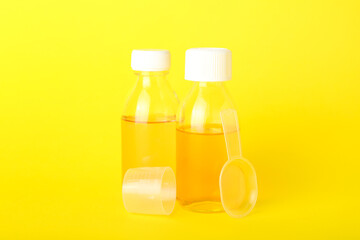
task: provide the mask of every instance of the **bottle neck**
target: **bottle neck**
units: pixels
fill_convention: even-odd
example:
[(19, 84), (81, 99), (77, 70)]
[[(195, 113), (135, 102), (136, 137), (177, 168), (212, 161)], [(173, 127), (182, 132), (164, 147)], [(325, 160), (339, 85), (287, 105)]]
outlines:
[(178, 113), (178, 120), (177, 127), (185, 131), (200, 133), (222, 133), (222, 129), (220, 112), (225, 109), (234, 109), (232, 101), (225, 87), (225, 82), (194, 82), (193, 88), (184, 100)]
[(220, 88), (224, 87), (224, 82), (195, 82), (195, 86), (196, 85), (201, 88)]
[(167, 77), (168, 71), (135, 71), (135, 75), (137, 76), (137, 85), (143, 87), (143, 88), (147, 88), (160, 87), (167, 84)]
[(135, 73), (137, 80), (135, 85), (126, 103), (123, 115), (124, 115), (124, 119), (141, 123), (152, 122), (160, 122), (175, 121), (178, 104), (178, 100), (175, 93), (171, 88), (167, 78), (168, 71), (156, 71), (158, 72), (150, 71), (135, 71)]
[(197, 88), (199, 92), (205, 94), (215, 94), (224, 93), (225, 89), (225, 85), (224, 82), (196, 82), (194, 83), (194, 87), (196, 90)]

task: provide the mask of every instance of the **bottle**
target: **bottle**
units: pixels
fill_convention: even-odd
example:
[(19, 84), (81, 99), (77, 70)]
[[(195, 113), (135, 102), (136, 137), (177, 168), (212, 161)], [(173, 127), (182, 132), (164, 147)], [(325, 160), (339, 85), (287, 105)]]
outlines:
[(195, 81), (192, 89), (180, 106), (177, 121), (177, 198), (182, 206), (190, 210), (197, 212), (219, 212), (223, 211), (220, 197), (219, 180), (221, 170), (227, 159), (227, 153), (220, 113), (224, 109), (234, 109), (234, 106), (224, 85), (224, 81), (231, 80), (231, 51), (227, 49), (215, 48), (198, 48), (187, 50), (185, 62), (185, 80)]
[(167, 80), (167, 77), (170, 65), (170, 54), (168, 50), (133, 50), (131, 58), (131, 66), (137, 78), (135, 86), (132, 91), (126, 102), (122, 118), (122, 171), (123, 177), (129, 168), (146, 167), (171, 167), (175, 172), (176, 150), (176, 113), (178, 105), (178, 100), (176, 94), (171, 88)]

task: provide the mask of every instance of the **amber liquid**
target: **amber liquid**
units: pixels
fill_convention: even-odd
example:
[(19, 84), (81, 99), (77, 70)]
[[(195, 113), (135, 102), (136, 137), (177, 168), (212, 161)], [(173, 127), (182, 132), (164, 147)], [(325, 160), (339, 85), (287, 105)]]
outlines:
[(176, 146), (175, 142), (176, 138), (176, 123), (175, 118), (172, 120), (145, 122), (136, 122), (134, 119), (123, 117), (122, 122), (122, 169), (123, 177), (128, 168), (147, 167), (155, 167), (170, 166), (175, 172), (176, 150)]
[(177, 197), (181, 205), (190, 210), (198, 212), (218, 212), (223, 211), (220, 197), (219, 180), (221, 170), (227, 159), (227, 154), (224, 136), (221, 125), (208, 125), (202, 133), (196, 132), (189, 128), (179, 128), (176, 133), (177, 141)]

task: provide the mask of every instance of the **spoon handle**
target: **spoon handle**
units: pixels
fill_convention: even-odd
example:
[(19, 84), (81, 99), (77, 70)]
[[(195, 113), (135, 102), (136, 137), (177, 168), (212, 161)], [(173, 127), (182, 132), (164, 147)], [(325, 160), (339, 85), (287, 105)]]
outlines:
[(228, 159), (229, 161), (235, 159), (240, 158), (242, 155), (240, 137), (239, 127), (237, 114), (236, 110), (232, 109), (226, 109), (221, 111), (220, 116), (221, 114), (222, 125), (227, 149)]

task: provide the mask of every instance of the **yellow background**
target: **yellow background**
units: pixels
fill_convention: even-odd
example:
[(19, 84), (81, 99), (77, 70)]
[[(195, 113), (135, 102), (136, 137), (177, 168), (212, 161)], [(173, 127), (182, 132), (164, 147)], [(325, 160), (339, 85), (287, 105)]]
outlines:
[[(360, 162), (359, 124), (360, 118), (360, 1), (204, 1), (189, 0), (179, 1), (61, 0), (5, 1), (0, 2), (0, 239), (182, 239), (192, 238), (219, 239), (282, 238), (287, 239), (322, 238), (360, 238), (359, 222), (360, 210)], [(170, 217), (132, 215), (125, 212), (122, 203), (120, 186), (121, 144), (120, 118), (125, 98), (135, 79), (130, 67), (130, 53), (133, 48), (167, 48), (172, 52), (171, 84), (182, 99), (192, 84), (184, 80), (184, 50), (193, 47), (226, 47), (233, 51), (233, 79), (227, 85), (238, 107), (244, 154), (254, 165), (257, 171), (259, 184), (258, 203), (250, 215), (242, 219), (233, 219), (224, 214), (203, 215), (185, 211), (178, 206)]]

